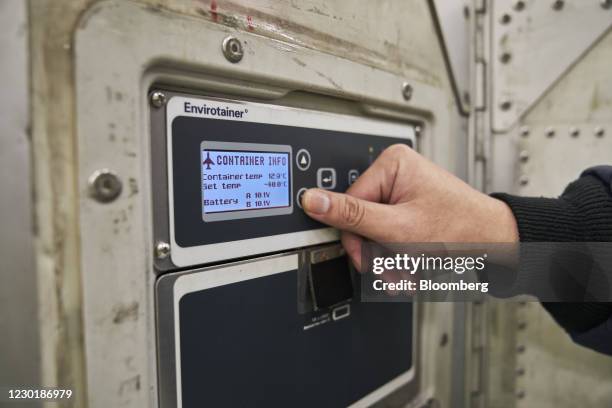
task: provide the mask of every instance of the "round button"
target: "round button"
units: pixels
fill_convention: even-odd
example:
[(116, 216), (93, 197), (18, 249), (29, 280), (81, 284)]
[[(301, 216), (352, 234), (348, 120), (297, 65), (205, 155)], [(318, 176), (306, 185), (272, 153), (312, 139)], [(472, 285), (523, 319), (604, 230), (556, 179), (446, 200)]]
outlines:
[(297, 152), (296, 157), (296, 164), (297, 166), (300, 170), (305, 171), (310, 167), (311, 161), (311, 157), (309, 152), (305, 149), (301, 149)]
[(296, 202), (299, 208), (303, 208), (302, 205), (302, 201), (303, 195), (307, 190), (307, 188), (302, 188), (298, 190), (296, 197)]

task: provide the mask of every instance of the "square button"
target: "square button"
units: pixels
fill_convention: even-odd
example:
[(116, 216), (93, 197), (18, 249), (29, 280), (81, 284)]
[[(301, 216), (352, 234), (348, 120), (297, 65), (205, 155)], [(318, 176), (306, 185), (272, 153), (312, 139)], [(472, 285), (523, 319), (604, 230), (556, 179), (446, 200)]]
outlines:
[(334, 168), (319, 168), (317, 171), (317, 185), (319, 188), (331, 190), (336, 187), (336, 172)]

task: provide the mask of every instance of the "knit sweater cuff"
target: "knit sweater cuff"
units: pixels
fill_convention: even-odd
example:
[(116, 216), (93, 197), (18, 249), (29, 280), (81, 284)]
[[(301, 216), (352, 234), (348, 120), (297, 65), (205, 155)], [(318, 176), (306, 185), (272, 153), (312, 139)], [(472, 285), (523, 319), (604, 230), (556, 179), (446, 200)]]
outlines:
[(527, 197), (518, 197), (503, 193), (492, 194), (493, 197), (505, 202), (511, 209), (516, 219), (521, 242), (593, 242), (612, 241), (612, 199), (608, 187), (599, 179), (591, 175), (587, 175), (570, 184), (559, 199)]
[[(503, 201), (509, 206), (515, 217), (521, 242), (612, 242), (612, 194), (610, 190), (610, 184), (595, 175), (586, 172), (578, 180), (570, 184), (559, 199), (524, 197), (520, 197), (499, 193), (491, 195)], [(545, 302), (544, 306), (558, 323), (573, 335), (585, 332), (609, 319), (612, 313), (612, 303), (575, 302), (565, 303), (555, 303)], [(521, 265), (514, 286), (510, 291), (515, 295), (521, 293), (530, 293), (530, 288), (551, 286), (553, 281), (574, 291), (576, 282), (571, 279), (562, 279), (556, 274), (552, 280), (548, 273), (550, 267), (547, 254), (540, 254), (537, 246), (521, 250)]]

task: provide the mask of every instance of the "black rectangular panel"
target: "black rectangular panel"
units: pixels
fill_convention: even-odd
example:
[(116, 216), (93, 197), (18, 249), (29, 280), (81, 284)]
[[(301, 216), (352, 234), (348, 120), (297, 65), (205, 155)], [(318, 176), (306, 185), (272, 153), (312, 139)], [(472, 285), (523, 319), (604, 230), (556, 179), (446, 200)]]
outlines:
[[(175, 236), (176, 243), (182, 247), (189, 247), (324, 228), (324, 226), (307, 217), (295, 203), (295, 196), (301, 188), (316, 187), (318, 177), (324, 185), (331, 178), (331, 168), (335, 173), (334, 191), (346, 191), (352, 171), (362, 174), (382, 150), (391, 144), (400, 143), (410, 144), (410, 140), (344, 132), (251, 122), (244, 122), (197, 117), (179, 116), (172, 121), (172, 138)], [(293, 182), (291, 194), (294, 204), (291, 214), (246, 219), (228, 220), (207, 223), (202, 220), (201, 161), (201, 145), (203, 141), (288, 145), (292, 147), (292, 172)], [(297, 165), (304, 151), (308, 152), (310, 162), (306, 170), (301, 170)]]
[(344, 407), (353, 403), (412, 368), (412, 303), (366, 303), (352, 302), (350, 315), (337, 321), (329, 320), (325, 323), (304, 329), (312, 320), (312, 314), (301, 315), (296, 311), (297, 295), (296, 286), (297, 270), (185, 294), (179, 304), (182, 396), (183, 408), (214, 407)]

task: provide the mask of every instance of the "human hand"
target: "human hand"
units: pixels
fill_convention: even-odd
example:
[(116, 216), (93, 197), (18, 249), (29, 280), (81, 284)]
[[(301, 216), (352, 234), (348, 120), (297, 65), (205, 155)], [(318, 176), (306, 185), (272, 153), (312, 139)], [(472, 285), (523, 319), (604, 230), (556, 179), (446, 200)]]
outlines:
[(518, 231), (514, 216), (506, 204), (474, 189), (458, 178), (417, 153), (406, 145), (398, 144), (386, 148), (377, 159), (344, 194), (318, 189), (309, 189), (302, 198), (302, 205), (306, 213), (314, 219), (342, 230), (342, 242), (349, 256), (357, 268), (361, 270), (361, 245), (363, 237), (381, 243), (436, 242), (460, 242), (483, 243), (518, 242)]

